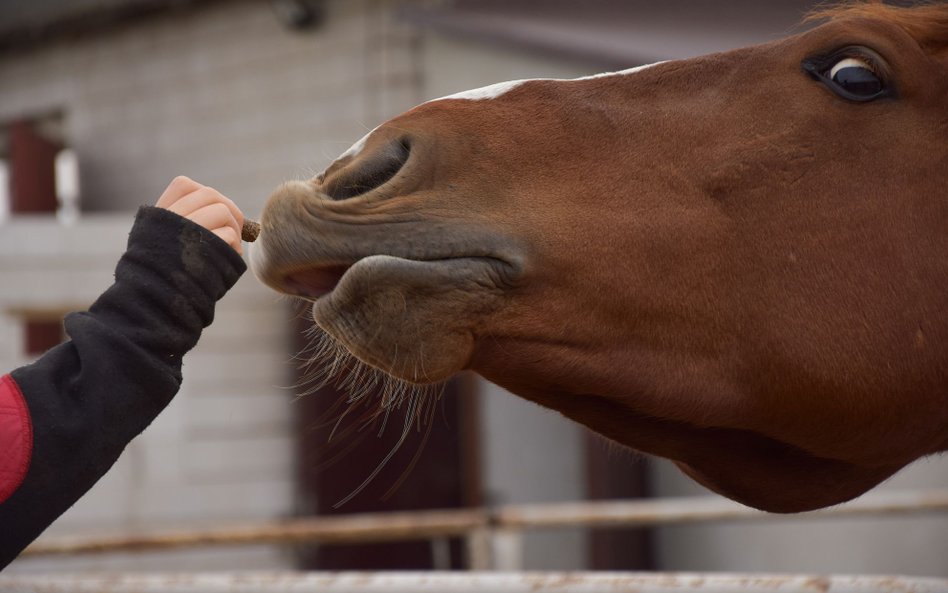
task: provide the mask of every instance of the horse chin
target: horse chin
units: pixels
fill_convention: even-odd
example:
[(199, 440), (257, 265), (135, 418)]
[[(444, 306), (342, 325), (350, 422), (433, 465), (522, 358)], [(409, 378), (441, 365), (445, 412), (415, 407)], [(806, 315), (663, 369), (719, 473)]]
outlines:
[(498, 292), (490, 288), (492, 261), (479, 258), (462, 258), (428, 261), (417, 261), (381, 255), (361, 259), (346, 272), (332, 292), (316, 300), (313, 306), (313, 321), (361, 361), (399, 379), (416, 384), (434, 383), (446, 380), (467, 366), (473, 353), (475, 328), (499, 297)]

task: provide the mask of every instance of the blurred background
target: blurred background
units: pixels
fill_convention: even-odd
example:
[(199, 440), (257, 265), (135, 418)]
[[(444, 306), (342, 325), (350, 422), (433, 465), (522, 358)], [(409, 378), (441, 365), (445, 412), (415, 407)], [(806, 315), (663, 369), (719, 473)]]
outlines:
[[(313, 176), (371, 128), (422, 101), (503, 80), (540, 77), (575, 77), (762, 42), (799, 31), (798, 20), (813, 3), (802, 0), (655, 1), (557, 0), (6, 0), (0, 4), (0, 370), (23, 365), (62, 339), (61, 315), (85, 307), (107, 286), (138, 205), (153, 204), (172, 177), (184, 173), (231, 196), (249, 216), (257, 216), (269, 192), (283, 180)], [(328, 443), (336, 394), (328, 390), (297, 399), (300, 310), (246, 276), (219, 306), (216, 321), (185, 361), (183, 390), (158, 420), (130, 446), (112, 471), (48, 531), (48, 535), (120, 534), (302, 516), (542, 502), (707, 494), (667, 464), (611, 448), (580, 427), (473, 376), (461, 376), (447, 387), (438, 418), (414, 468), (423, 435), (405, 444), (370, 484), (339, 509), (336, 504), (356, 489), (393, 447), (400, 430), (337, 435)], [(525, 536), (524, 569), (625, 569), (869, 573), (948, 576), (948, 518), (938, 515), (821, 521), (803, 518), (760, 524), (699, 525), (630, 530), (552, 530)], [(465, 568), (459, 541), (424, 543), (237, 547), (83, 557), (21, 558), (8, 573), (99, 570), (383, 569)], [(948, 487), (948, 462), (931, 458), (906, 469), (881, 489)]]

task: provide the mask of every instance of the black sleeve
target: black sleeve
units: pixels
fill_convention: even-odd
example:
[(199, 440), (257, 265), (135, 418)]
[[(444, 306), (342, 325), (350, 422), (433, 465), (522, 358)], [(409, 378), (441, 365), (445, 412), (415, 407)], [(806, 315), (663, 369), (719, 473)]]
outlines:
[(146, 206), (138, 212), (126, 251), (117, 265), (114, 284), (85, 312), (67, 315), (64, 325), (70, 340), (49, 351), (37, 362), (11, 372), (26, 400), (33, 426), (33, 450), (30, 466), (22, 485), (0, 507), (0, 568), (6, 566), (17, 554), (78, 499), (113, 465), (128, 442), (146, 428), (180, 388), (182, 355), (195, 346), (203, 328), (212, 322), (215, 302), (229, 290), (246, 268), (242, 259), (229, 245), (202, 227), (166, 210)]

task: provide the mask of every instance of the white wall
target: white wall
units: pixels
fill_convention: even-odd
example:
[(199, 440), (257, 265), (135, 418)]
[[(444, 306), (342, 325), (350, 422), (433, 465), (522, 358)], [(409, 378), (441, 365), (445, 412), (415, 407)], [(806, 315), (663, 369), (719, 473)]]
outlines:
[[(513, 395), (497, 386), (481, 380), (482, 423), (481, 431), (484, 486), (491, 504), (510, 504), (554, 502), (584, 499), (586, 479), (582, 428), (559, 415)], [(523, 538), (523, 570), (577, 570), (586, 568), (587, 533), (581, 529), (564, 529), (552, 531), (528, 531)]]
[(55, 44), (33, 52), (0, 54), (0, 122), (63, 110), (67, 137), (79, 156), (84, 209), (133, 209), (138, 203), (152, 202), (170, 179), (179, 173), (191, 175), (232, 197), (251, 214), (257, 214), (270, 191), (282, 180), (307, 176), (322, 168), (374, 125), (417, 102), (417, 82), (412, 65), (410, 36), (387, 18), (389, 3), (355, 0), (329, 2), (326, 24), (312, 32), (289, 32), (280, 26), (268, 2), (237, 0), (192, 11), (179, 11), (108, 33)]
[[(917, 576), (948, 576), (948, 513), (942, 512), (907, 516), (893, 515), (872, 518), (812, 519), (801, 516), (767, 523), (662, 527), (656, 531), (657, 554), (661, 568), (669, 570), (723, 570), (855, 574), (897, 574)], [(917, 462), (868, 494), (890, 490), (948, 487), (948, 458), (943, 456), (924, 459)], [(669, 496), (709, 494), (705, 490), (685, 477), (670, 463), (653, 464), (653, 484), (658, 494)]]

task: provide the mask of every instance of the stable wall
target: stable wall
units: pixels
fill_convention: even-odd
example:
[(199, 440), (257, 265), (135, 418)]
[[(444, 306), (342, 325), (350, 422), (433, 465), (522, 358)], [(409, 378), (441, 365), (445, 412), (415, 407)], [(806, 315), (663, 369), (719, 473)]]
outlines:
[[(25, 307), (59, 309), (86, 306), (109, 282), (137, 204), (152, 203), (174, 174), (189, 174), (234, 198), (251, 215), (256, 215), (277, 182), (314, 174), (379, 122), (421, 101), (503, 80), (537, 77), (576, 77), (599, 71), (598, 66), (411, 30), (389, 18), (392, 3), (363, 0), (329, 1), (326, 24), (312, 33), (294, 34), (279, 27), (267, 2), (232, 1), (21, 54), (0, 54), (0, 123), (56, 111), (64, 113), (67, 138), (79, 156), (83, 209), (122, 212), (106, 218), (85, 216), (73, 227), (21, 219), (0, 224), (0, 369), (24, 364), (17, 311)], [(282, 517), (293, 512), (291, 397), (285, 389), (293, 366), (283, 301), (246, 276), (219, 308), (217, 320), (185, 362), (185, 385), (175, 402), (129, 449), (107, 477), (51, 529), (51, 533), (106, 532)], [(768, 570), (945, 574), (948, 527), (944, 518), (844, 520), (830, 524), (678, 527), (657, 529), (660, 568), (687, 570)], [(568, 500), (584, 497), (581, 428), (490, 385), (482, 384), (484, 488), (497, 503)], [(270, 547), (84, 559), (21, 560), (7, 571), (91, 569), (195, 569), (275, 568), (292, 566), (290, 555)], [(584, 568), (586, 534), (573, 532), (528, 535), (525, 568)], [(926, 461), (894, 479), (893, 487), (948, 486), (945, 461)], [(661, 463), (654, 476), (656, 495), (706, 492), (679, 477), (675, 469)]]
[[(138, 205), (153, 204), (172, 177), (185, 173), (233, 198), (250, 216), (257, 216), (271, 190), (283, 180), (311, 176), (363, 134), (367, 126), (415, 103), (407, 39), (387, 32), (386, 4), (367, 1), (329, 2), (326, 25), (311, 32), (293, 33), (279, 25), (269, 2), (234, 1), (166, 14), (155, 19), (55, 43), (34, 50), (0, 54), (0, 126), (21, 119), (62, 113), (65, 139), (78, 157), (83, 216), (72, 226), (62, 226), (53, 218), (13, 218), (0, 224), (0, 369), (10, 369), (27, 362), (22, 345), (22, 311), (54, 315), (88, 306), (109, 283)], [(215, 323), (185, 360), (183, 389), (168, 408), (128, 449), (113, 469), (49, 530), (49, 534), (118, 533), (281, 518), (293, 514), (295, 481), (293, 446), (292, 360), (289, 303), (246, 274), (218, 307)], [(288, 550), (269, 546), (85, 558), (20, 559), (7, 571), (290, 568), (294, 561)]]

